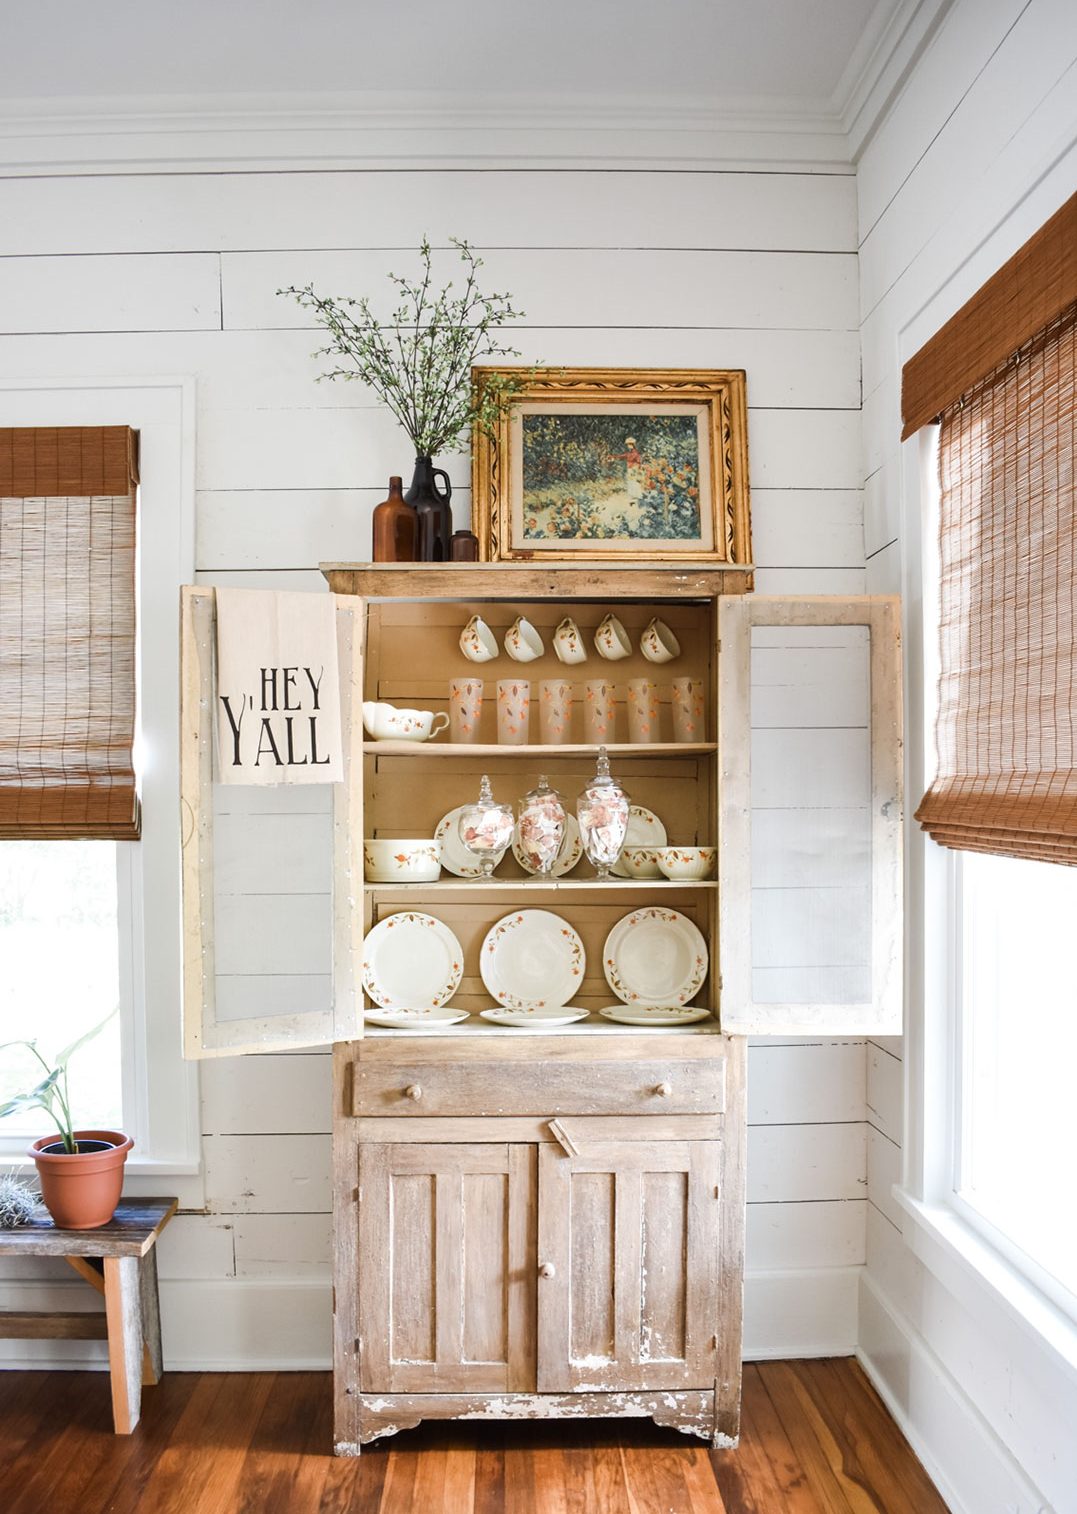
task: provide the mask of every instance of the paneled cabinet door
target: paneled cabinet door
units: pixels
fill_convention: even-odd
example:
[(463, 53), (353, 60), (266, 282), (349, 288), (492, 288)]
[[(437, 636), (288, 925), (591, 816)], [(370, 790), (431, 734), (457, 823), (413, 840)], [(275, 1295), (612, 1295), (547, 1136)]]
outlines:
[(358, 1276), (361, 1388), (373, 1392), (505, 1392), (534, 1388), (534, 1228), (535, 1148), (521, 1144), (363, 1144), (360, 1148)]
[(902, 760), (900, 620), (898, 599), (881, 597), (793, 599), (750, 595), (722, 599), (719, 612), (720, 869), (721, 1025), (726, 1034), (893, 1034), (901, 1031), (901, 836)]
[(585, 1153), (570, 1157), (557, 1145), (539, 1147), (538, 1310), (538, 1386), (540, 1391), (699, 1389), (713, 1387), (716, 1378), (720, 1249), (719, 1145), (716, 1141), (597, 1142)]

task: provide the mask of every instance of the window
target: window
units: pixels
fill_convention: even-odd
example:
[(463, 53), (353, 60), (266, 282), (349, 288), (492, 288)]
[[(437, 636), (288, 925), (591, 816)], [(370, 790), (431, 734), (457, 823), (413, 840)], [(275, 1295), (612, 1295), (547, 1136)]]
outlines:
[[(44, 1055), (50, 1057), (119, 1007), (121, 939), (117, 868), (120, 843), (106, 841), (29, 840), (0, 842), (0, 1026), (5, 1040), (37, 1040)], [(76, 1120), (84, 1125), (89, 1117), (104, 1128), (124, 1128), (120, 1022), (117, 1016), (71, 1060), (68, 1087)], [(0, 1101), (40, 1081), (43, 1070), (30, 1051), (8, 1049), (0, 1071)], [(5, 1119), (0, 1135), (26, 1142), (43, 1133), (42, 1111), (27, 1111)]]
[[(120, 1105), (121, 1123), (137, 1142), (128, 1163), (128, 1192), (160, 1193), (162, 1177), (185, 1205), (201, 1202), (196, 1074), (182, 1059), (180, 1020), (180, 828), (178, 810), (178, 587), (193, 577), (193, 383), (164, 378), (133, 384), (107, 380), (74, 384), (33, 380), (0, 383), (0, 426), (129, 425), (141, 434), (139, 570), (140, 602), (141, 841), (0, 841), (0, 989), (1, 1041), (22, 1035), (27, 1021), (48, 1053), (64, 1046), (72, 1018), (82, 1012), (87, 1029), (118, 995), (120, 1020), (79, 1053), (71, 1074), (92, 1089), (94, 1119)], [(0, 1124), (0, 1162), (16, 1163), (28, 1142), (9, 1120)], [(26, 1005), (26, 956), (37, 952), (39, 967), (34, 1000)], [(40, 942), (59, 938), (66, 944), (45, 963)], [(22, 953), (19, 984), (6, 970)]]
[(1065, 1198), (1072, 1188), (1072, 1121), (1073, 1071), (1077, 1064), (1077, 987), (1073, 967), (1073, 924), (1077, 917), (1077, 868), (967, 852), (960, 857), (957, 923), (960, 942), (958, 1008), (959, 1042), (955, 1063), (960, 1111), (955, 1143), (954, 1189), (964, 1209), (1020, 1250), (1022, 1266), (1042, 1285), (1077, 1313), (1077, 1208)]
[(1077, 865), (1077, 832), (1077, 727), (1072, 719), (1077, 653), (1073, 614), (1077, 585), (1074, 479), (1077, 375), (1077, 202), (1075, 196), (904, 366), (904, 435), (920, 434), (921, 481), (909, 494), (908, 596), (913, 607), (922, 593), (922, 617), (910, 616), (910, 656), (924, 676), (910, 680), (912, 782), (926, 791), (916, 817), (939, 846), (912, 847), (912, 891), (922, 923), (911, 944), (910, 1109), (903, 1203), (918, 1223), (908, 1232), (914, 1250), (951, 1288), (974, 1282), (964, 1301), (986, 1303), (982, 1318), (996, 1322), (999, 1303), (1070, 1364), (1077, 1363), (1077, 1224), (1071, 1202), (1069, 1109), (1077, 1023), (1070, 940), (1077, 901)]

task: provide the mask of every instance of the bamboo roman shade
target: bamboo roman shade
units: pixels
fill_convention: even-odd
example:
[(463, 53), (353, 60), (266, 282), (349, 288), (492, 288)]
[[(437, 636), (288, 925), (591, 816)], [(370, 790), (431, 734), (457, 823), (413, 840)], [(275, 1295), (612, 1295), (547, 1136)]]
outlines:
[(138, 838), (139, 813), (132, 753), (136, 703), (135, 586), (137, 436), (128, 427), (0, 428), (0, 838)]
[(1077, 299), (1077, 198), (1076, 194), (903, 366), (902, 381), (903, 440), (958, 401), (972, 384), (984, 378), (1052, 322)]
[(1075, 726), (1077, 531), (1074, 462), (1077, 437), (1077, 303), (941, 415), (940, 676), (936, 737), (938, 773), (916, 815), (937, 842), (957, 848), (1077, 863), (1077, 732)]

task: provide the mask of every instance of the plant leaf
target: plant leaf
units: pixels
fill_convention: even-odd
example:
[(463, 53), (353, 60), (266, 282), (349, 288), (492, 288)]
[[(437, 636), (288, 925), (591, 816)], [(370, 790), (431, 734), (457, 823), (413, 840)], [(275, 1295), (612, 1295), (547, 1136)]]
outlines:
[(99, 1033), (118, 1013), (117, 1005), (105, 1018), (66, 1047), (55, 1056), (54, 1063), (56, 1072), (63, 1070), (74, 1053)]

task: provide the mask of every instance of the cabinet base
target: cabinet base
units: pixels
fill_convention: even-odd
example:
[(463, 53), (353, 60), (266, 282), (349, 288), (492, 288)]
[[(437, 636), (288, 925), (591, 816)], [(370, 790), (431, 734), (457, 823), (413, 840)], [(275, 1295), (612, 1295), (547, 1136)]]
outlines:
[(358, 1441), (337, 1438), (334, 1452), (339, 1456), (357, 1456), (362, 1446), (381, 1437), (416, 1427), (424, 1419), (510, 1421), (594, 1418), (651, 1418), (658, 1424), (698, 1437), (716, 1447), (731, 1448), (737, 1444), (736, 1424), (728, 1409), (716, 1416), (714, 1391), (708, 1390), (640, 1392), (616, 1392), (553, 1394), (525, 1393), (490, 1395), (466, 1394), (364, 1394), (357, 1397)]

